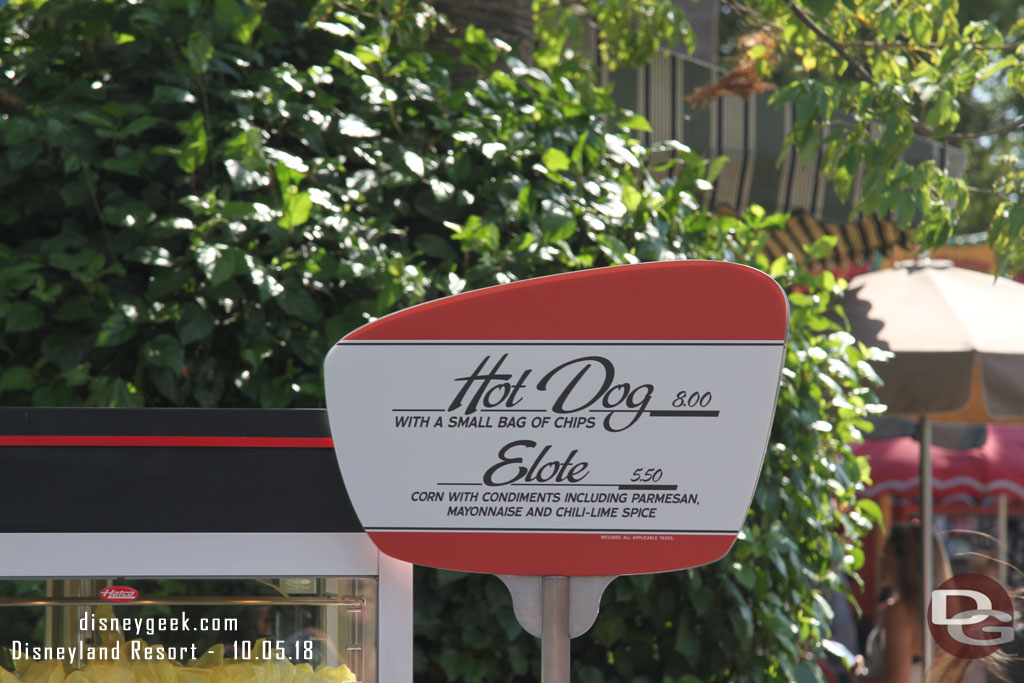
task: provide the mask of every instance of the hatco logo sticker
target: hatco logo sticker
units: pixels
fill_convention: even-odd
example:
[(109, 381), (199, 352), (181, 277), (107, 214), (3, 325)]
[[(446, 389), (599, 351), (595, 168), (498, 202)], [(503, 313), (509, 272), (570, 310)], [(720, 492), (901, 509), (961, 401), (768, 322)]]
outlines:
[(935, 640), (944, 650), (961, 659), (979, 659), (994, 653), (1003, 645), (1014, 640), (1013, 617), (1013, 602), (1006, 590), (992, 578), (979, 574), (970, 573), (957, 575), (945, 581), (932, 593), (928, 613), (928, 626)]
[(139, 595), (138, 590), (130, 587), (122, 586), (110, 586), (100, 590), (100, 597), (107, 602), (130, 602), (136, 600)]

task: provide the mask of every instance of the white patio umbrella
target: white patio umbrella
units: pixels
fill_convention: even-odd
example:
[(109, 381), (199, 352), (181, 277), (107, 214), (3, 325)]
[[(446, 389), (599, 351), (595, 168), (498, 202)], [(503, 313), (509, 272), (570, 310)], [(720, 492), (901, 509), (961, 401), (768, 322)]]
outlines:
[[(842, 303), (855, 337), (864, 343), (894, 352), (892, 360), (874, 367), (886, 384), (877, 391), (891, 413), (920, 417), (921, 518), (923, 533), (923, 608), (926, 612), (933, 581), (932, 546), (929, 533), (932, 528), (933, 490), (930, 451), (933, 420), (980, 423), (1024, 420), (1024, 283), (955, 267), (948, 261), (921, 260), (896, 264), (894, 268), (867, 273), (853, 278)], [(932, 661), (932, 639), (923, 637), (923, 651), (926, 673)], [(927, 636), (926, 614), (922, 614), (923, 634)]]

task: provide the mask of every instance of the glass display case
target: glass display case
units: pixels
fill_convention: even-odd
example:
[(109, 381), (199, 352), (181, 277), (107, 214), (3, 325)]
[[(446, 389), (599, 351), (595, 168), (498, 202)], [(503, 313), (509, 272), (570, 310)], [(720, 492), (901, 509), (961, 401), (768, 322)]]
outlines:
[(0, 666), (35, 679), (58, 662), (63, 670), (90, 672), (113, 667), (130, 671), (138, 681), (167, 666), (177, 679), (208, 680), (215, 672), (223, 671), (229, 681), (289, 679), (299, 673), (315, 674), (313, 681), (375, 681), (376, 641), (375, 605), (378, 581), (374, 578), (299, 578), (234, 580), (124, 579), (55, 580), (19, 583), (19, 596), (0, 598), (0, 608), (23, 608), (13, 621), (31, 627), (0, 646)]
[(360, 528), (345, 494), (323, 411), (237, 410), (0, 409), (0, 472), (6, 487), (0, 502), (0, 683), (30, 682), (277, 683), (412, 681), (411, 566), (380, 554)]

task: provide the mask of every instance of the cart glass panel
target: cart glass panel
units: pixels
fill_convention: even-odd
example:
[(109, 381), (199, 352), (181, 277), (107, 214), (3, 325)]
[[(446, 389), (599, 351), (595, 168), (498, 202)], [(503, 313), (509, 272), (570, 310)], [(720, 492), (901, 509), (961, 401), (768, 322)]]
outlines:
[(251, 579), (139, 579), (122, 577), (102, 580), (0, 581), (0, 683), (19, 681), (83, 683), (106, 681), (149, 683), (315, 683), (376, 682), (377, 640), (377, 579), (364, 577)]

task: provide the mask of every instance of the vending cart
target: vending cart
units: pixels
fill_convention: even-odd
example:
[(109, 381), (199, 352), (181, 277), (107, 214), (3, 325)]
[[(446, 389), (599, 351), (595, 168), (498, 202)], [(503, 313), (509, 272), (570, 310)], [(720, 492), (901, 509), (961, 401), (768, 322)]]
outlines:
[(0, 408), (0, 683), (19, 681), (244, 683), (259, 681), (399, 683), (412, 681), (412, 566), (380, 554), (358, 524), (340, 475), (324, 410)]

